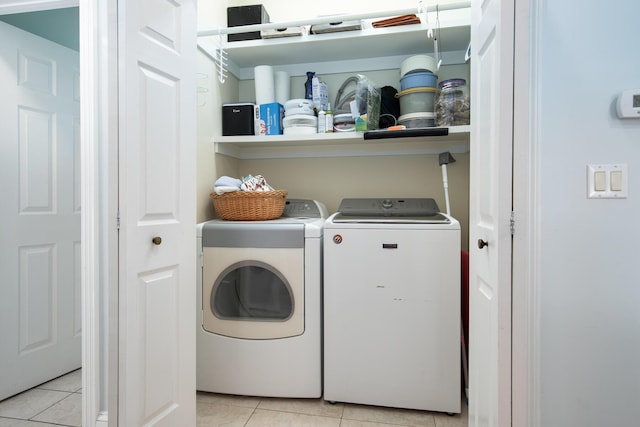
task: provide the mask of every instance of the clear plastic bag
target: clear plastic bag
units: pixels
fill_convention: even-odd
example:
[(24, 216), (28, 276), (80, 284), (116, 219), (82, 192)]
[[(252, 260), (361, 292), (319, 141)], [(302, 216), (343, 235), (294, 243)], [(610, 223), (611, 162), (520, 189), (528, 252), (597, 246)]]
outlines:
[(356, 84), (355, 99), (358, 111), (361, 118), (366, 118), (366, 130), (377, 130), (379, 127), (379, 123), (381, 99), (381, 93), (379, 88), (370, 79), (363, 75), (358, 74), (357, 76), (358, 80)]

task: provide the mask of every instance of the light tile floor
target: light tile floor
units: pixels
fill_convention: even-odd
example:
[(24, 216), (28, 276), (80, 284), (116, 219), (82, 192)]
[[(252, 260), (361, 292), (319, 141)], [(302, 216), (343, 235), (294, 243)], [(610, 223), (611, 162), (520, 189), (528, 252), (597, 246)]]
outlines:
[[(462, 403), (463, 413), (451, 416), (442, 413), (399, 409), (341, 403), (331, 404), (321, 399), (288, 399), (249, 397), (197, 392), (197, 427), (287, 427), (396, 427), (400, 426), (441, 427), (467, 427), (467, 405)], [(81, 369), (68, 374), (10, 398), (0, 402), (0, 427), (39, 427), (60, 426), (81, 427)]]
[(443, 413), (378, 407), (372, 406), (341, 403), (331, 404), (321, 399), (291, 399), (247, 397), (197, 392), (197, 427), (288, 427), (406, 427), (410, 426), (431, 427), (467, 427), (467, 407), (463, 400), (462, 406), (463, 414), (449, 415)]
[(81, 401), (81, 395), (82, 381), (80, 368), (70, 373), (0, 402), (0, 427), (37, 427), (62, 426), (81, 427), (82, 414)]

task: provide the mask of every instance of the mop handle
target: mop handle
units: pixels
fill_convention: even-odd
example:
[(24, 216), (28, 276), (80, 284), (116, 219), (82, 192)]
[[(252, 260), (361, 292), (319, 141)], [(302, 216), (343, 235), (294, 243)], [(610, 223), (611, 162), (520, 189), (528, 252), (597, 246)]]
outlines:
[(444, 190), (445, 198), (446, 212), (449, 217), (450, 215), (450, 204), (449, 199), (448, 184), (447, 171), (446, 164), (442, 164), (441, 166), (442, 170), (442, 177)]

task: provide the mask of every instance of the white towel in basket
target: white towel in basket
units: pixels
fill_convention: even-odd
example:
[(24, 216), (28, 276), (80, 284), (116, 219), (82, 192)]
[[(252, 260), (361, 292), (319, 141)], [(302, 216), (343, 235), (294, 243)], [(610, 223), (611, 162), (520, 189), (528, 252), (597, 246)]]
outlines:
[(250, 175), (243, 178), (242, 183), (240, 187), (242, 191), (272, 191), (273, 189), (266, 181), (264, 177), (261, 175), (252, 176)]

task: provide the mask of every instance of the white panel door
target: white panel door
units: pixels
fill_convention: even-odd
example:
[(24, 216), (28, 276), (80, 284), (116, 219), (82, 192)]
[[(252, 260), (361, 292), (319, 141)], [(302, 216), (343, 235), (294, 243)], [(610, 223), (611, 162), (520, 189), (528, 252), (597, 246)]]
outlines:
[(471, 44), (472, 109), (470, 171), (470, 273), (469, 404), (469, 426), (511, 426), (511, 245), (510, 218), (512, 207), (513, 54), (514, 36), (514, 0), (479, 0), (472, 2)]
[(0, 400), (80, 367), (81, 363), (80, 250), (79, 104), (79, 58), (77, 52), (0, 22), (0, 79), (2, 83), (0, 141), (0, 180), (2, 187), (0, 206), (0, 272), (2, 279), (0, 290)]
[(196, 93), (195, 82), (196, 12), (194, 0), (122, 0), (118, 6), (119, 36), (119, 198), (121, 222), (119, 252), (119, 426), (195, 426), (195, 307), (196, 303), (195, 206), (195, 183)]

